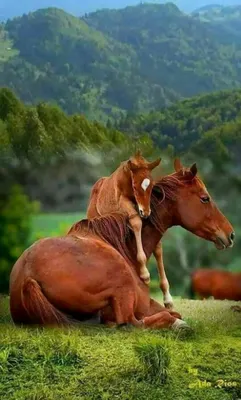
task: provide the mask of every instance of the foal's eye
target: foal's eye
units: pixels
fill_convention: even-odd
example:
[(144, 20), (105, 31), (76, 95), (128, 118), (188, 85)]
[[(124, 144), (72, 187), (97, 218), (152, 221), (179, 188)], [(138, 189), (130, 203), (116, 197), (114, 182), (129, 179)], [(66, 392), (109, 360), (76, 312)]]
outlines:
[(201, 196), (200, 200), (201, 200), (202, 203), (209, 203), (210, 201), (210, 197), (208, 196)]

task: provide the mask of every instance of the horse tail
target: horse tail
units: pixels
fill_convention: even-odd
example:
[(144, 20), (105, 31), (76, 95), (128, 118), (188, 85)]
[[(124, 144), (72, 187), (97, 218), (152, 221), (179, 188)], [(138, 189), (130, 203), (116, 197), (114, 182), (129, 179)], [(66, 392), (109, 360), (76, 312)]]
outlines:
[(194, 287), (193, 276), (195, 272), (194, 270), (190, 275), (190, 281), (188, 289), (188, 294), (190, 299), (194, 299), (195, 297), (195, 292)]
[(40, 286), (37, 281), (29, 277), (28, 277), (23, 284), (21, 296), (22, 304), (28, 316), (30, 324), (43, 325), (65, 325), (71, 323), (71, 319), (66, 315), (60, 311), (55, 308), (48, 300), (45, 296)]

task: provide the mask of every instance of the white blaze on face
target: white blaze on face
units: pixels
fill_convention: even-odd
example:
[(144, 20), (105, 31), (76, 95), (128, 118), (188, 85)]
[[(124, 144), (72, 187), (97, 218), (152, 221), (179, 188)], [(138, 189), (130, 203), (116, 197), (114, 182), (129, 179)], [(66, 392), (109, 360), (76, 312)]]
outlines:
[(144, 191), (146, 191), (150, 184), (150, 179), (145, 178), (142, 183), (141, 186)]

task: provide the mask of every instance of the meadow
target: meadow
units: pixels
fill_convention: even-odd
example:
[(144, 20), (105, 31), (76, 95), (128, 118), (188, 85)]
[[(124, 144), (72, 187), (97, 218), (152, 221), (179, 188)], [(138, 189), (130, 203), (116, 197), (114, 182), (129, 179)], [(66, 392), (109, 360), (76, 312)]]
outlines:
[(74, 223), (86, 217), (84, 213), (62, 213), (50, 214), (47, 213), (43, 214), (38, 214), (32, 218), (32, 227), (31, 242), (38, 238), (63, 234), (67, 232), (73, 223)]
[(67, 400), (84, 399), (103, 400), (111, 399), (135, 400), (158, 399), (177, 400), (237, 400), (241, 398), (241, 314), (230, 310), (233, 302), (208, 300), (206, 301), (175, 299), (175, 306), (192, 328), (194, 332), (154, 331), (140, 330), (133, 328), (112, 328), (82, 325), (74, 328), (56, 329), (24, 328), (16, 327), (11, 324), (8, 307), (8, 298), (3, 298), (1, 306), (0, 329), (0, 400)]
[[(0, 400), (75, 400), (79, 399), (94, 400), (111, 400), (115, 399), (128, 400), (157, 400), (165, 398), (167, 400), (237, 400), (241, 398), (241, 313), (230, 309), (236, 302), (207, 300), (206, 301), (190, 300), (179, 297), (174, 298), (175, 308), (189, 324), (192, 331), (148, 330), (125, 327), (120, 328), (81, 324), (71, 328), (51, 329), (16, 327), (12, 324), (9, 309), (9, 297), (0, 295)], [(39, 214), (32, 219), (32, 229), (31, 242), (41, 237), (65, 234), (73, 223), (85, 217), (83, 213), (71, 213), (69, 214)], [(152, 281), (153, 295), (157, 300), (162, 301), (161, 291)]]

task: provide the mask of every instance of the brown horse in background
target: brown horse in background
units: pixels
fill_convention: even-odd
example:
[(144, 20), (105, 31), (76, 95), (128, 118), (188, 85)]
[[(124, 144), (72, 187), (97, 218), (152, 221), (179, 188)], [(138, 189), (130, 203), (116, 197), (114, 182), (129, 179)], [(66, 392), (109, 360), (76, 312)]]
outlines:
[[(146, 265), (146, 256), (143, 249), (141, 234), (142, 226), (142, 222), (141, 218), (146, 218), (150, 216), (151, 212), (150, 204), (152, 191), (154, 182), (150, 172), (160, 164), (161, 158), (153, 162), (147, 162), (138, 151), (136, 155), (127, 161), (122, 162), (120, 166), (113, 172), (111, 176), (103, 178), (97, 181), (92, 190), (89, 205), (87, 211), (87, 218), (90, 219), (97, 217), (106, 215), (117, 212), (128, 216), (130, 225), (135, 235), (137, 251), (137, 260), (140, 265), (140, 276), (147, 285), (150, 281), (150, 275)], [(138, 212), (135, 210), (137, 205)]]
[(210, 297), (214, 297), (214, 299), (221, 300), (228, 300), (241, 301), (241, 273), (234, 273), (227, 271), (216, 269), (196, 269), (191, 275), (191, 281), (192, 293), (197, 294), (203, 299)]
[[(74, 225), (67, 236), (55, 238), (48, 238), (38, 241), (23, 253), (13, 267), (10, 279), (10, 309), (14, 323), (50, 325), (71, 323), (72, 318), (79, 320), (87, 319), (96, 312), (101, 311), (103, 323), (114, 322), (120, 324), (130, 323), (134, 325), (155, 328), (175, 328), (185, 323), (179, 314), (169, 311), (150, 298), (149, 289), (140, 278), (136, 258), (135, 238), (128, 226), (127, 219), (119, 215), (81, 221)], [(166, 230), (175, 225), (179, 225), (199, 236), (214, 243), (218, 249), (230, 248), (233, 243), (233, 228), (210, 198), (204, 184), (196, 175), (198, 169), (194, 166), (189, 169), (182, 170), (159, 180), (152, 191), (151, 202), (152, 212), (150, 218), (143, 222), (142, 239), (145, 252), (149, 258)]]

